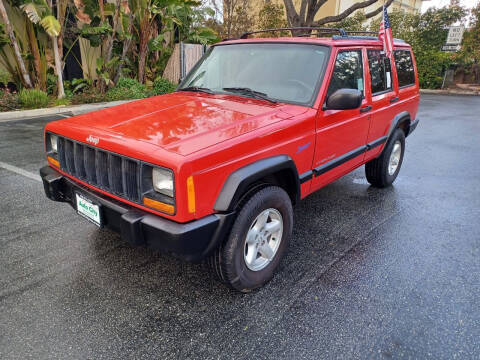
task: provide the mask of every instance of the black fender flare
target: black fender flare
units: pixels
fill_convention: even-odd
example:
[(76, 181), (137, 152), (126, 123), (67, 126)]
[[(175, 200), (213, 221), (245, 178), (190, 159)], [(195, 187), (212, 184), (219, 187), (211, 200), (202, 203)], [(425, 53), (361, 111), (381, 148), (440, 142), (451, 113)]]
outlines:
[(293, 160), (287, 155), (279, 155), (259, 160), (238, 169), (228, 176), (214, 204), (214, 210), (220, 212), (231, 211), (241, 198), (247, 191), (252, 184), (266, 176), (271, 175), (283, 170), (291, 171), (295, 188), (294, 199), (296, 203), (300, 198), (300, 182), (297, 169)]
[[(408, 128), (410, 127), (411, 121), (411, 117), (409, 112), (407, 111), (403, 111), (396, 115), (392, 121), (387, 136), (387, 142), (391, 136), (395, 129), (399, 127), (400, 124), (404, 122), (408, 122)], [(408, 136), (408, 130), (405, 135), (406, 136)]]

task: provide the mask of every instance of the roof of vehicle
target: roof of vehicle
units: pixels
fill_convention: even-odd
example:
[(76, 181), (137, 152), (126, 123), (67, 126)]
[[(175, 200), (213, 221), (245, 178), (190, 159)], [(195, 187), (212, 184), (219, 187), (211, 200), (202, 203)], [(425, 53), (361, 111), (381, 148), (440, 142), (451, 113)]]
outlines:
[[(242, 43), (276, 42), (283, 43), (307, 43), (320, 44), (334, 47), (355, 46), (380, 46), (384, 44), (378, 39), (377, 33), (366, 31), (347, 31), (337, 28), (300, 27), (295, 28), (279, 28), (253, 31), (245, 33), (238, 39), (227, 39), (215, 45), (222, 45)], [(303, 36), (256, 38), (248, 38), (250, 35), (262, 33), (270, 33), (278, 31), (289, 31), (294, 32), (307, 31)], [(408, 48), (411, 46), (401, 39), (394, 39), (394, 46)], [(332, 37), (319, 37), (318, 34), (332, 34)], [(356, 34), (365, 34), (363, 35), (354, 35)]]

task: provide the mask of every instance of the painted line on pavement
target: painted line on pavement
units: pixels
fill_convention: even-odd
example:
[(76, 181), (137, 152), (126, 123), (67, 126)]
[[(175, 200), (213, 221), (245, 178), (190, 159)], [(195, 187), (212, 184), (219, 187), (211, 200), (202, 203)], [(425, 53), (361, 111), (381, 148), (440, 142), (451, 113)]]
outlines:
[(23, 176), (39, 182), (42, 182), (42, 178), (38, 175), (25, 170), (9, 164), (0, 161), (0, 167), (12, 172)]

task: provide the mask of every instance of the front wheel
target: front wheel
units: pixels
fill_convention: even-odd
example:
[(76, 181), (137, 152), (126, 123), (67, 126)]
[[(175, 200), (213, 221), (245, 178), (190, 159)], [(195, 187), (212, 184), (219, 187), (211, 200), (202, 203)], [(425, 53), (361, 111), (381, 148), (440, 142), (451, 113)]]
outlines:
[(391, 185), (395, 180), (400, 170), (403, 161), (405, 146), (405, 135), (402, 129), (397, 128), (393, 133), (379, 157), (368, 162), (365, 166), (365, 170), (367, 181), (372, 185), (376, 187), (383, 188)]
[(291, 200), (288, 195), (282, 188), (274, 186), (268, 186), (255, 193), (240, 209), (229, 236), (212, 257), (210, 264), (221, 279), (235, 289), (242, 292), (248, 292), (263, 285), (271, 279), (287, 249), (292, 230), (293, 220), (293, 212)]

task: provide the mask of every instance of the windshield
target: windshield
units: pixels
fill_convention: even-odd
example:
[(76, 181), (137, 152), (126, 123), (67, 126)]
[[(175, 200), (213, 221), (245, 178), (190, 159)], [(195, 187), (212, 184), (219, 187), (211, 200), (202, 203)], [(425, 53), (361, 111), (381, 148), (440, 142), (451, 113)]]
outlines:
[(219, 93), (230, 93), (238, 95), (265, 98), (276, 101), (291, 103), (308, 104), (312, 102), (328, 53), (328, 47), (314, 45), (275, 43), (249, 43), (218, 46), (214, 46), (209, 50), (181, 84), (179, 90), (190, 88), (199, 91)]

